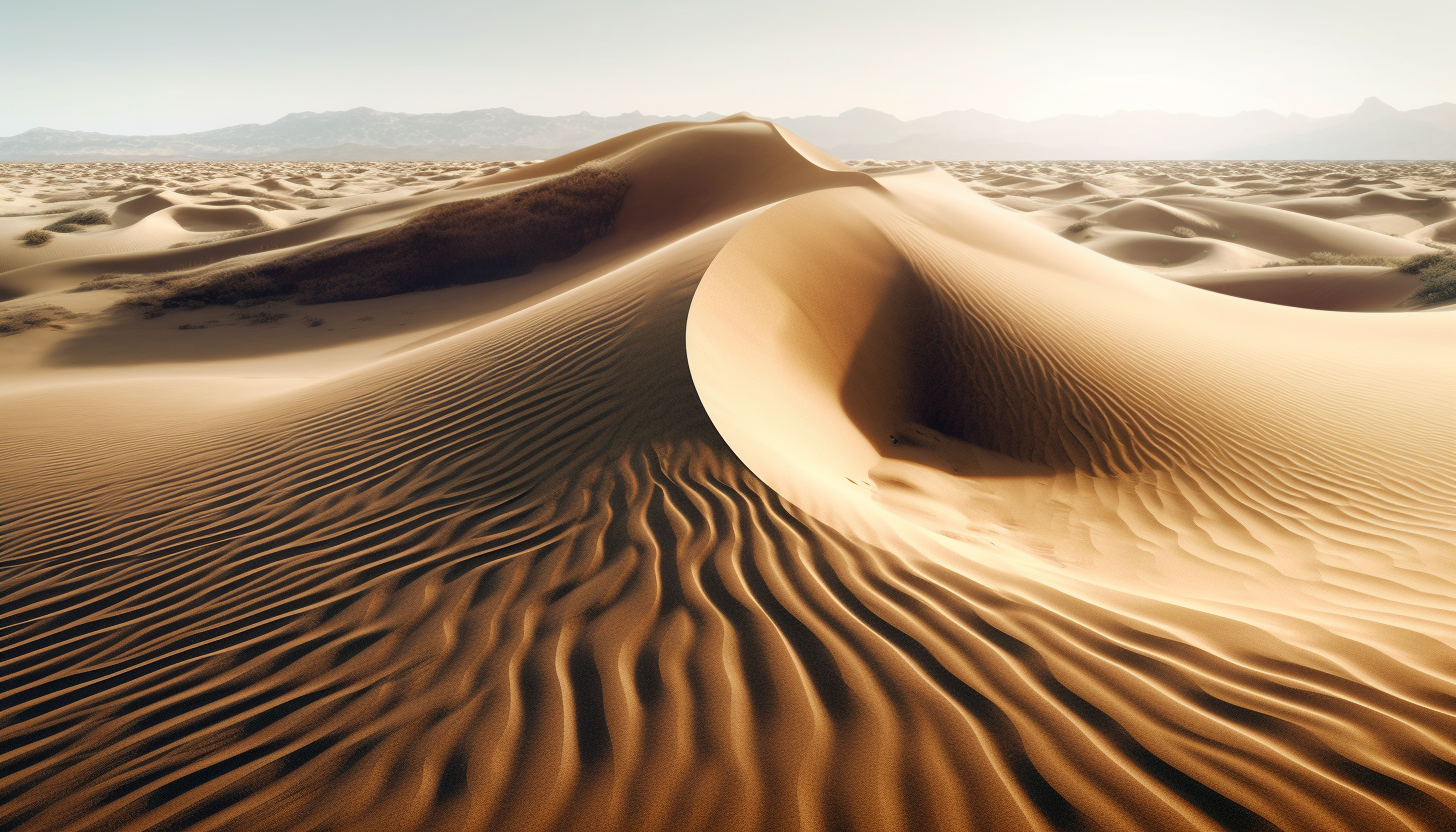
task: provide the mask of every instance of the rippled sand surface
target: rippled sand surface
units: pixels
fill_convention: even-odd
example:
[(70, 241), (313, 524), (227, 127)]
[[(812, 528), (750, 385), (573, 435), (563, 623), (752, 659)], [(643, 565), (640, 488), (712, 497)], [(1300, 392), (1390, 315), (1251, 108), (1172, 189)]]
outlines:
[[(768, 122), (740, 116), (712, 124), (656, 126), (538, 165), (408, 174), (378, 166), (333, 172), (359, 206), (301, 207), (304, 170), (152, 172), (147, 194), (60, 166), (5, 167), (0, 181), (17, 212), (44, 210), (38, 182), (113, 219), (29, 249), (8, 238), (52, 217), (1, 217), (0, 314), (52, 305), (68, 313), (0, 340), (0, 828), (23, 830), (1448, 830), (1456, 826), (1456, 316), (1413, 309), (1390, 267), (1271, 267), (1279, 297), (1230, 290), (1267, 262), (1316, 253), (1398, 258), (1443, 240), (1449, 181), (1368, 166), (1128, 167), (842, 164)], [(595, 161), (617, 166), (632, 183), (614, 232), (570, 258), (503, 281), (345, 303), (175, 310), (153, 319), (114, 305), (122, 291), (68, 292), (101, 274), (158, 272), (275, 255), (387, 227), (445, 201), (507, 192)], [(182, 222), (244, 222), (267, 228), (216, 240)], [(263, 189), (284, 176), (278, 207), (212, 186)]]

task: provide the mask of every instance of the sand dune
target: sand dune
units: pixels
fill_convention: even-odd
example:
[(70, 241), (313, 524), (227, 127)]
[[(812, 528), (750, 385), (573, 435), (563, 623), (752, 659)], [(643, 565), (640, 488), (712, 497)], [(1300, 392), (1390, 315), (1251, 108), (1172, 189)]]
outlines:
[[(1347, 311), (1406, 311), (1411, 278), (1391, 271), (1367, 272), (1371, 286), (1355, 286), (1355, 272), (1346, 273), (1338, 290), (1325, 277), (1301, 282), (1293, 272), (1223, 277), (1243, 270), (1292, 265), (1322, 253), (1346, 258), (1343, 263), (1316, 262), (1315, 266), (1367, 267), (1371, 258), (1405, 259), (1456, 241), (1451, 217), (1456, 208), (1449, 163), (1416, 164), (1267, 162), (1263, 163), (1033, 163), (939, 162), (938, 166), (980, 194), (1106, 256), (1191, 285), (1256, 300), (1300, 307)], [(891, 171), (918, 163), (877, 160), (870, 169)], [(1056, 191), (1060, 186), (1096, 187), (1106, 198), (1075, 191)], [(1037, 174), (1036, 194), (1021, 185), (1020, 175)], [(1406, 296), (1390, 300), (1401, 286), (1407, 289)]]
[(1418, 284), (1414, 275), (1378, 266), (1325, 266), (1313, 265), (1225, 271), (1173, 278), (1185, 284), (1238, 297), (1300, 308), (1360, 312), (1400, 312)]
[[(4, 168), (0, 187), (27, 212), (58, 193), (69, 207), (117, 205), (113, 221), (3, 254), (0, 315), (53, 307), (70, 314), (0, 340), (0, 827), (21, 830), (1074, 830), (1450, 830), (1456, 821), (1456, 367), (1446, 358), (1456, 317), (1407, 310), (1414, 277), (1382, 266), (1254, 267), (1319, 251), (1398, 258), (1427, 248), (1243, 192), (1336, 182), (1384, 168), (1279, 166), (844, 165), (769, 122), (740, 116), (709, 124), (654, 126), (557, 159), (519, 168), (378, 166)], [(151, 319), (116, 303), (132, 288), (68, 291), (106, 274), (148, 275), (280, 257), (394, 226), (448, 201), (508, 195), (589, 163), (614, 166), (632, 183), (611, 234), (521, 277), (367, 300), (173, 309)], [(1150, 237), (1223, 272), (1142, 263)], [(177, 215), (259, 232), (195, 244)], [(304, 207), (325, 182), (358, 206)], [(1145, 196), (1199, 178), (1202, 196)], [(0, 218), (13, 236), (51, 218)]]

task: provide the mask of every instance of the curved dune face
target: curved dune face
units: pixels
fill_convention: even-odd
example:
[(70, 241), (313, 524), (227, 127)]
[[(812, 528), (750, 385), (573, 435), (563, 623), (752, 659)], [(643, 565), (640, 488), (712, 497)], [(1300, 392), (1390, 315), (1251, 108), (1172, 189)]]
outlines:
[(1409, 238), (1422, 241), (1427, 240), (1450, 244), (1456, 243), (1456, 218), (1439, 222), (1410, 233)]
[(1195, 197), (1171, 197), (1166, 200), (1169, 206), (1198, 212), (1210, 220), (1236, 232), (1240, 243), (1280, 256), (1303, 256), (1315, 251), (1330, 251), (1403, 257), (1425, 252), (1425, 248), (1410, 241), (1391, 237), (1385, 234), (1316, 218), (1280, 208)]
[[(1389, 772), (1430, 799), (1452, 806), (1452, 741), (1429, 745), (1415, 737), (1449, 736), (1450, 710), (1405, 712), (1403, 763), (1379, 762), (1340, 739), (1358, 723), (1351, 696), (1371, 703), (1396, 691), (1422, 702), (1451, 695), (1456, 554), (1451, 494), (1456, 432), (1445, 415), (1433, 426), (1419, 414), (1452, 413), (1456, 376), (1423, 360), (1450, 329), (1436, 317), (1388, 322), (1237, 302), (1176, 287), (1108, 261), (1094, 261), (1070, 243), (1037, 239), (1028, 224), (951, 185), (938, 172), (880, 178), (880, 187), (802, 196), (750, 222), (714, 261), (695, 296), (688, 332), (689, 361), (705, 408), (736, 454), (771, 487), (825, 522), (915, 560), (924, 558), (989, 583), (988, 573), (1021, 575), (1079, 598), (1135, 598), (1141, 627), (1189, 636), (1185, 617), (1198, 611), (1196, 644), (1239, 665), (1199, 665), (1210, 684), (1239, 686), (1269, 704), (1289, 680), (1279, 673), (1252, 679), (1276, 664), (1341, 679), (1339, 696), (1301, 699), (1300, 737), (1275, 738), (1244, 720), (1227, 723), (1212, 699), (1163, 703), (1100, 699), (1100, 716), (1123, 725), (1152, 709), (1166, 725), (1206, 718), (1206, 740), (1243, 746), (1256, 734), (1266, 750), (1241, 759), (1261, 786), (1251, 791), (1220, 778), (1219, 791), (1281, 826), (1320, 829), (1343, 824), (1295, 786), (1283, 821), (1254, 792), (1290, 778), (1329, 778), (1328, 787), (1384, 802), (1330, 764)], [(1358, 825), (1396, 829), (1435, 822), (1403, 815), (1399, 800), (1362, 813)], [(1048, 659), (1058, 679), (1079, 674), (1061, 658)], [(1155, 661), (1139, 671), (1154, 679), (1174, 670)], [(1143, 734), (1151, 751), (1181, 742)], [(1266, 633), (1255, 646), (1244, 624)]]
[(173, 194), (160, 192), (151, 192), (126, 199), (118, 204), (112, 216), (112, 223), (120, 228), (131, 225), (151, 215), (178, 205), (181, 200)]
[(1160, 266), (1160, 273), (1171, 276), (1189, 271), (1200, 273), (1217, 272), (1241, 268), (1256, 268), (1268, 262), (1268, 254), (1251, 248), (1217, 239), (1188, 239), (1157, 233), (1131, 232), (1103, 233), (1087, 243), (1087, 248), (1100, 254), (1132, 265), (1149, 266)]
[(1165, 283), (1047, 235), (930, 172), (879, 178), (876, 188), (826, 192), (781, 205), (743, 230), (717, 259), (698, 294), (688, 343), (701, 393), (723, 432), (745, 460), (785, 494), (795, 489), (773, 472), (814, 468), (838, 491), (853, 495), (878, 457), (914, 440), (903, 423), (915, 423), (1005, 457), (1092, 475), (1138, 475), (1189, 467), (1201, 471), (1268, 466), (1295, 453), (1312, 489), (1333, 489), (1355, 503), (1366, 498), (1351, 465), (1362, 454), (1397, 459), (1416, 514), (1428, 509), (1415, 482), (1449, 482), (1450, 447), (1429, 445), (1429, 426), (1420, 416), (1452, 405), (1451, 368), (1421, 361), (1448, 335), (1444, 320), (1428, 319), (1405, 326), (1239, 304)]
[(194, 205), (164, 209), (163, 213), (184, 230), (195, 232), (207, 232), (254, 229), (268, 226), (268, 222), (261, 212), (251, 207), (214, 207)]
[(1146, 199), (1132, 199), (1098, 214), (1098, 223), (1128, 230), (1151, 232), (1168, 235), (1173, 233), (1173, 229), (1183, 227), (1202, 232), (1204, 237), (1217, 235), (1222, 228), (1201, 214)]
[[(333, 321), (437, 316), (437, 329), (345, 347), (327, 329), (277, 321), (208, 334), (145, 318), (82, 333), (112, 342), (103, 367), (47, 389), (0, 380), (0, 732), (0, 828), (40, 832), (395, 830), (1178, 830), (1449, 830), (1456, 822), (1456, 527), (1449, 314), (1359, 316), (1259, 304), (1177, 284), (1104, 257), (977, 196), (938, 172), (850, 172), (768, 123), (736, 116), (713, 125), (661, 125), (522, 171), (461, 184), (460, 199), (505, 190), (595, 159), (619, 166), (633, 183), (614, 232), (503, 294), (427, 293), (308, 308)], [(227, 360), (191, 366), (127, 352), (128, 338), (209, 336)], [(439, 193), (304, 225), (310, 235), (357, 234)], [(140, 255), (27, 268), (36, 287), (82, 279)], [(302, 344), (291, 360), (257, 356), (256, 341)], [(58, 329), (13, 336), (20, 345), (81, 336)]]
[(1402, 308), (1420, 284), (1415, 276), (1405, 272), (1376, 266), (1298, 266), (1292, 267), (1234, 270), (1179, 279), (1179, 282), (1228, 295), (1293, 307), (1337, 311), (1396, 311)]

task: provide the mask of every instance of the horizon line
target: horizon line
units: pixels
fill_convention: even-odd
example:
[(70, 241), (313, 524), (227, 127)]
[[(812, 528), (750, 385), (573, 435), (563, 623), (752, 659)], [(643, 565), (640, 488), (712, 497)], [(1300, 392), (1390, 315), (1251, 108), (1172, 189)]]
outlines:
[(38, 125), (13, 134), (0, 136), (0, 140), (15, 138), (39, 130), (72, 133), (94, 133), (98, 135), (133, 137), (183, 136), (242, 126), (269, 126), (291, 116), (341, 114), (359, 111), (406, 116), (444, 116), (495, 110), (504, 110), (523, 116), (552, 119), (580, 116), (602, 119), (620, 118), (626, 116), (671, 119), (676, 118), (701, 119), (712, 115), (722, 119), (741, 112), (770, 121), (811, 118), (839, 118), (859, 110), (869, 111), (890, 117), (904, 123), (955, 113), (973, 112), (1013, 122), (1030, 123), (1065, 117), (1105, 118), (1121, 114), (1151, 113), (1206, 118), (1228, 118), (1257, 113), (1270, 113), (1286, 118), (1305, 118), (1315, 120), (1352, 114), (1370, 102), (1377, 102), (1401, 114), (1454, 103), (1448, 100), (1406, 110), (1398, 110), (1376, 96), (1368, 96), (1350, 111), (1323, 116), (1310, 116), (1296, 111), (1282, 112), (1268, 108), (1254, 108), (1221, 115), (1152, 108), (1136, 109), (1118, 109), (1103, 113), (1068, 112), (1028, 119), (1015, 118), (972, 107), (945, 110), (911, 118), (905, 118), (886, 111), (864, 106), (852, 107), (835, 114), (824, 114), (760, 116), (748, 110), (738, 110), (733, 113), (719, 113), (710, 109), (697, 114), (683, 113), (664, 115), (645, 113), (641, 109), (609, 115), (596, 115), (587, 110), (577, 112), (547, 115), (525, 112), (508, 106), (486, 107), (446, 111), (412, 112), (400, 110), (381, 110), (364, 104), (344, 109), (300, 110), (285, 113), (269, 121), (237, 121), (215, 127), (175, 133), (110, 133), (100, 130), (61, 128)]

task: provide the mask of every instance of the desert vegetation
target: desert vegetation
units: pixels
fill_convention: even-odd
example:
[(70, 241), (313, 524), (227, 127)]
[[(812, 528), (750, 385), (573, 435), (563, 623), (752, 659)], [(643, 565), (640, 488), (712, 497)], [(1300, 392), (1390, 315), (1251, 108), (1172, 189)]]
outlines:
[(1403, 267), (1410, 258), (1396, 256), (1364, 255), (1347, 254), (1323, 251), (1316, 251), (1305, 257), (1279, 261), (1271, 261), (1265, 267), (1290, 266), (1369, 266), (1391, 268)]
[(53, 239), (55, 235), (51, 232), (40, 228), (35, 228), (27, 231), (20, 235), (19, 238), (25, 246), (38, 246), (43, 245)]
[(66, 207), (59, 207), (39, 211), (27, 212), (10, 212), (0, 213), (0, 218), (38, 216), (44, 216), (65, 213), (67, 213), (75, 209)]
[(167, 247), (170, 249), (176, 249), (208, 244), (221, 241), (249, 236), (271, 230), (268, 226), (259, 226), (253, 228), (239, 229), (218, 234), (199, 240), (177, 242)]
[(1413, 306), (1425, 308), (1456, 302), (1456, 249), (1444, 249), (1414, 257), (1401, 266), (1402, 271), (1417, 275), (1421, 283), (1412, 295), (1410, 301)]
[(365, 299), (524, 275), (540, 264), (557, 261), (577, 253), (589, 243), (611, 232), (630, 185), (624, 175), (612, 167), (594, 165), (496, 196), (462, 200), (428, 208), (395, 227), (353, 237), (328, 246), (266, 262), (147, 278), (131, 275), (103, 275), (81, 289), (121, 288), (135, 293), (124, 303), (156, 314), (166, 309), (247, 303), (285, 297), (306, 304)]
[(1419, 283), (1408, 302), (1410, 306), (1424, 308), (1442, 305), (1456, 301), (1456, 249), (1444, 247), (1410, 257), (1353, 255), (1328, 252), (1315, 252), (1306, 257), (1285, 261), (1270, 262), (1267, 266), (1367, 266), (1394, 269), (1417, 276)]
[(276, 322), (290, 317), (289, 313), (269, 310), (262, 310), (254, 312), (232, 312), (232, 318), (249, 325), (262, 325)]
[(14, 334), (30, 329), (45, 328), (64, 329), (63, 321), (77, 317), (76, 313), (62, 307), (51, 304), (36, 304), (17, 308), (0, 307), (0, 336)]
[(44, 230), (57, 233), (71, 233), (89, 226), (111, 224), (110, 216), (104, 211), (99, 209), (85, 209), (71, 213), (44, 227)]

